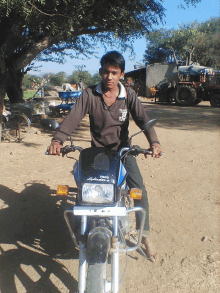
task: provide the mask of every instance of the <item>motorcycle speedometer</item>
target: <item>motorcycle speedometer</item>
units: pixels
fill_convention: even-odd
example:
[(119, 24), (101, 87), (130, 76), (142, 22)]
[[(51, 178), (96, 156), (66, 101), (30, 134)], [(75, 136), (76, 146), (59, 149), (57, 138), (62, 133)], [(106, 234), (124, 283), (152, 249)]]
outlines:
[(92, 203), (109, 203), (113, 202), (114, 198), (114, 185), (112, 184), (102, 184), (88, 183), (84, 183), (82, 187), (82, 200), (83, 202)]

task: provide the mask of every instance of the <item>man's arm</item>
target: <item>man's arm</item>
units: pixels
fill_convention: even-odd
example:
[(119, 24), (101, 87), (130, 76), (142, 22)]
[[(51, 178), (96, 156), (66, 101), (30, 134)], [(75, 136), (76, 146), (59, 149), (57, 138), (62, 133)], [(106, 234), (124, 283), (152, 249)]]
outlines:
[(51, 144), (48, 148), (48, 150), (49, 154), (54, 155), (60, 155), (60, 149), (62, 148), (63, 144), (73, 131), (78, 125), (83, 118), (88, 112), (88, 106), (89, 96), (91, 93), (91, 89), (87, 88), (89, 89), (84, 90), (82, 94), (78, 99), (76, 103), (73, 106), (71, 110), (60, 125), (60, 129), (56, 131), (56, 132), (51, 142)]
[[(137, 125), (137, 126), (141, 128), (143, 124), (144, 124), (150, 120), (147, 115), (143, 106), (140, 101), (137, 97), (136, 93), (132, 90), (127, 88), (127, 92), (128, 104), (131, 115)], [(148, 130), (150, 131), (144, 132), (144, 133), (150, 145), (150, 149), (152, 150), (152, 155), (156, 157), (160, 157), (161, 150), (160, 143), (159, 141), (155, 130), (153, 126)]]

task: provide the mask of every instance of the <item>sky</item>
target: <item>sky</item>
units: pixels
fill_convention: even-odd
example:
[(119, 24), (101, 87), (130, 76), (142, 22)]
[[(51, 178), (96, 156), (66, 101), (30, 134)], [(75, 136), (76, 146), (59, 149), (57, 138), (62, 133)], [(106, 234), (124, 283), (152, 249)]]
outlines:
[[(178, 8), (178, 6), (181, 2), (181, 0), (164, 0), (163, 5), (166, 10), (165, 13), (165, 24), (158, 27), (163, 28), (178, 28), (178, 23), (188, 23), (194, 21), (203, 22), (209, 20), (210, 17), (220, 17), (220, 0), (202, 0), (201, 3), (197, 4), (196, 7), (191, 6), (185, 10)], [(98, 58), (93, 57), (90, 59), (83, 60), (79, 59), (74, 59), (66, 58), (67, 62), (64, 64), (59, 64), (51, 62), (39, 62), (34, 65), (37, 66), (42, 66), (36, 71), (29, 71), (29, 74), (38, 75), (42, 75), (46, 73), (51, 73), (66, 72), (67, 75), (71, 75), (74, 70), (77, 70), (75, 66), (80, 65), (85, 65), (84, 71), (85, 69), (92, 75), (97, 74), (100, 67), (100, 58), (107, 52), (102, 48), (98, 48), (97, 46)], [(134, 70), (134, 65), (142, 61), (143, 57), (146, 47), (146, 42), (145, 38), (134, 41), (134, 46), (135, 58), (132, 60), (129, 59), (130, 53), (128, 52), (123, 53), (126, 63), (125, 72), (128, 72)]]

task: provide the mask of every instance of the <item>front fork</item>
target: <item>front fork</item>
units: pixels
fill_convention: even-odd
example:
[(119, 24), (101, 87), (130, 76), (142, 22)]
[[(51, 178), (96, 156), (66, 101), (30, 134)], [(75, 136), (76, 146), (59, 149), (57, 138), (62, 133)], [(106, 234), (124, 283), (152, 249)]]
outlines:
[(81, 216), (81, 237), (79, 241), (79, 269), (78, 278), (79, 276), (78, 285), (79, 293), (83, 293), (86, 292), (86, 285), (87, 271), (86, 252), (86, 243), (84, 239), (83, 240), (83, 236), (85, 236), (87, 225), (87, 216)]
[(86, 286), (87, 270), (86, 251), (86, 242), (84, 238), (86, 232), (87, 226), (87, 216), (85, 215), (81, 216), (81, 236), (78, 244), (74, 233), (72, 229), (68, 218), (68, 214), (72, 214), (74, 212), (71, 210), (66, 210), (64, 213), (64, 217), (66, 221), (68, 228), (75, 246), (79, 248), (79, 260), (78, 279), (78, 292), (81, 293), (85, 293), (86, 291)]
[(119, 247), (118, 228), (118, 216), (114, 216), (116, 217), (113, 217), (113, 228), (112, 247), (112, 251), (111, 268), (112, 280), (112, 284), (111, 288), (113, 293), (117, 293), (119, 290)]
[[(108, 292), (112, 291), (114, 293), (118, 293), (119, 289), (119, 249), (118, 228), (118, 216), (114, 216), (113, 219), (113, 227), (112, 248), (111, 269), (112, 281), (110, 282), (106, 281), (105, 288), (105, 292)], [(86, 291), (87, 266), (86, 255), (86, 245), (85, 241), (83, 241), (79, 240), (79, 272), (78, 277), (79, 275), (78, 287), (79, 293), (85, 293)], [(85, 234), (87, 226), (87, 216), (82, 216), (81, 221), (81, 236), (82, 238)]]
[[(126, 211), (129, 212), (134, 212), (139, 211), (142, 213), (142, 217), (141, 221), (140, 230), (138, 241), (136, 246), (125, 249), (120, 249), (119, 236), (118, 238), (119, 228), (119, 216), (113, 216), (113, 226), (112, 245), (110, 251), (112, 255), (111, 262), (111, 282), (106, 281), (105, 288), (105, 293), (109, 292), (118, 293), (119, 291), (119, 252), (129, 252), (138, 249), (140, 246), (146, 213), (141, 207), (135, 207)], [(74, 243), (79, 249), (79, 271), (78, 275), (79, 279), (78, 284), (78, 293), (85, 293), (86, 291), (87, 267), (87, 263), (86, 258), (87, 260), (86, 246), (85, 235), (87, 228), (87, 223), (88, 215), (81, 215), (81, 236), (79, 242), (79, 246), (75, 236), (68, 219), (68, 213), (72, 213), (72, 210), (66, 210), (64, 214), (65, 219)]]

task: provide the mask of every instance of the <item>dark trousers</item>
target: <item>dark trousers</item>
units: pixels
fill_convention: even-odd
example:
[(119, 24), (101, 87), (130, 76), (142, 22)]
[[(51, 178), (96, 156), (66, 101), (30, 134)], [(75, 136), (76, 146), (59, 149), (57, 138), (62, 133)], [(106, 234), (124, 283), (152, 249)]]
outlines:
[[(129, 187), (130, 188), (138, 188), (142, 190), (142, 199), (140, 200), (134, 200), (134, 206), (137, 207), (142, 207), (145, 209), (146, 213), (146, 219), (144, 225), (144, 231), (143, 235), (149, 235), (149, 208), (147, 194), (143, 181), (143, 179), (136, 161), (135, 157), (131, 155), (128, 155), (125, 160), (125, 161), (124, 165), (127, 171), (128, 175), (126, 180)], [(136, 229), (140, 229), (140, 222), (141, 216), (140, 212), (136, 212)]]

